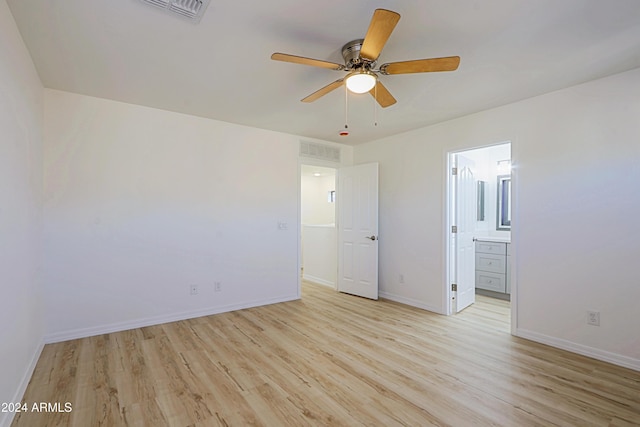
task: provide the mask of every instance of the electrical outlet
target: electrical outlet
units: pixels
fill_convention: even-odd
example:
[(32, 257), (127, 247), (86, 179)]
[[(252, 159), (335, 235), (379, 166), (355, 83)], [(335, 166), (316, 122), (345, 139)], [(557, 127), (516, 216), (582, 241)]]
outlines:
[(405, 283), (404, 279), (404, 275), (402, 274), (400, 274), (399, 277), (399, 282), (400, 284), (404, 284)]
[(190, 295), (197, 295), (198, 293), (198, 286), (196, 285), (190, 285)]
[(214, 282), (214, 291), (216, 292), (220, 292), (222, 290), (221, 287), (221, 282)]
[(589, 310), (588, 312), (587, 310), (587, 324), (590, 325), (596, 326), (600, 326), (600, 312), (598, 311), (593, 311)]

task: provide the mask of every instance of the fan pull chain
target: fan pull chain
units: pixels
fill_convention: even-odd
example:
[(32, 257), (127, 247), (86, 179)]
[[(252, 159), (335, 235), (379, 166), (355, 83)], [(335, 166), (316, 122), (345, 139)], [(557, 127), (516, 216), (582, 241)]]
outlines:
[(348, 91), (345, 83), (345, 121), (344, 130), (339, 131), (339, 135), (345, 137), (349, 135), (348, 126)]
[(378, 106), (377, 97), (378, 93), (377, 92), (378, 84), (377, 81), (374, 87), (374, 126), (378, 127), (377, 126), (378, 124), (377, 115)]
[(345, 130), (348, 129), (348, 89), (346, 85), (347, 84), (344, 85), (345, 89)]

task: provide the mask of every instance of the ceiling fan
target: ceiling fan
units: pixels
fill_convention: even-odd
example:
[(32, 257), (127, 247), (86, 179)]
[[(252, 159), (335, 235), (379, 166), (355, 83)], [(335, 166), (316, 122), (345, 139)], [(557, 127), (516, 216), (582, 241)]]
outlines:
[(453, 71), (458, 68), (460, 60), (459, 56), (413, 60), (381, 64), (380, 68), (376, 68), (378, 57), (400, 18), (398, 13), (383, 9), (377, 9), (374, 13), (367, 32), (364, 39), (357, 39), (349, 42), (343, 46), (342, 53), (345, 65), (331, 62), (281, 53), (274, 53), (270, 59), (275, 60), (319, 67), (348, 73), (344, 78), (338, 79), (301, 100), (303, 102), (312, 102), (345, 84), (349, 90), (355, 93), (362, 93), (369, 92), (383, 108), (395, 104), (396, 100), (387, 89), (379, 80), (379, 75), (387, 75), (447, 71)]

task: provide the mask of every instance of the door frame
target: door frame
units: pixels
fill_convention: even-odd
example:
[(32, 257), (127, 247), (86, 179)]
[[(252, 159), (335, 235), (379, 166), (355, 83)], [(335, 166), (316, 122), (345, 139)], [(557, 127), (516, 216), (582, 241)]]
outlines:
[[(314, 166), (331, 169), (335, 170), (335, 190), (338, 195), (342, 195), (342, 190), (340, 187), (340, 170), (344, 168), (350, 168), (367, 165), (368, 164), (352, 165), (338, 164), (331, 162), (320, 160), (310, 159), (299, 157), (298, 163), (297, 184), (297, 222), (296, 226), (297, 246), (297, 293), (296, 297), (301, 299), (302, 291), (302, 277), (301, 273), (302, 263), (302, 223), (301, 219), (302, 213), (302, 166)], [(339, 246), (340, 224), (341, 212), (343, 208), (340, 203), (341, 197), (337, 196), (335, 203), (336, 251), (336, 281), (333, 287), (335, 291), (339, 291), (340, 278), (338, 273), (340, 272)], [(376, 273), (376, 284), (377, 288), (376, 301), (379, 297), (379, 280), (378, 273)], [(375, 229), (376, 240), (379, 238), (379, 223), (376, 219), (376, 231)], [(378, 242), (376, 241), (376, 259), (378, 259)], [(377, 172), (380, 166), (375, 162)], [(380, 185), (377, 182), (376, 189)], [(376, 210), (378, 210), (377, 203)]]
[(517, 242), (519, 218), (518, 200), (519, 202), (518, 185), (517, 148), (516, 139), (512, 138), (499, 142), (476, 146), (465, 147), (444, 152), (445, 175), (444, 184), (444, 213), (445, 225), (444, 229), (445, 257), (445, 277), (443, 299), (443, 305), (446, 315), (454, 314), (451, 285), (454, 276), (453, 271), (454, 266), (451, 239), (451, 228), (454, 224), (452, 204), (452, 176), (451, 171), (454, 155), (468, 151), (511, 143), (511, 210), (512, 216), (511, 235), (511, 268), (510, 272), (511, 294), (511, 326), (511, 334), (515, 336), (517, 329), (517, 310), (518, 306), (517, 265), (518, 247)]

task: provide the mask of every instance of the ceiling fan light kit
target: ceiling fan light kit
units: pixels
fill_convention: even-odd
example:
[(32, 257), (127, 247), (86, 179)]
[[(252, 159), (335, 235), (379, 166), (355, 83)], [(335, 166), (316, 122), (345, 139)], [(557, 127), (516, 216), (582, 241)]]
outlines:
[(364, 39), (353, 40), (344, 45), (342, 49), (344, 65), (332, 62), (281, 53), (274, 53), (270, 59), (330, 69), (336, 71), (344, 71), (350, 73), (345, 77), (331, 83), (302, 99), (302, 102), (312, 102), (343, 85), (350, 91), (359, 94), (369, 92), (381, 107), (385, 108), (395, 104), (396, 100), (380, 80), (379, 75), (385, 76), (389, 75), (447, 71), (454, 71), (459, 67), (460, 58), (456, 56), (405, 61), (382, 64), (378, 69), (375, 68), (379, 56), (383, 48), (400, 18), (398, 13), (384, 9), (376, 9)]
[(359, 70), (361, 71), (356, 71), (348, 75), (345, 80), (345, 84), (350, 91), (357, 94), (362, 94), (368, 92), (373, 89), (377, 82), (377, 76), (373, 73), (367, 70)]

